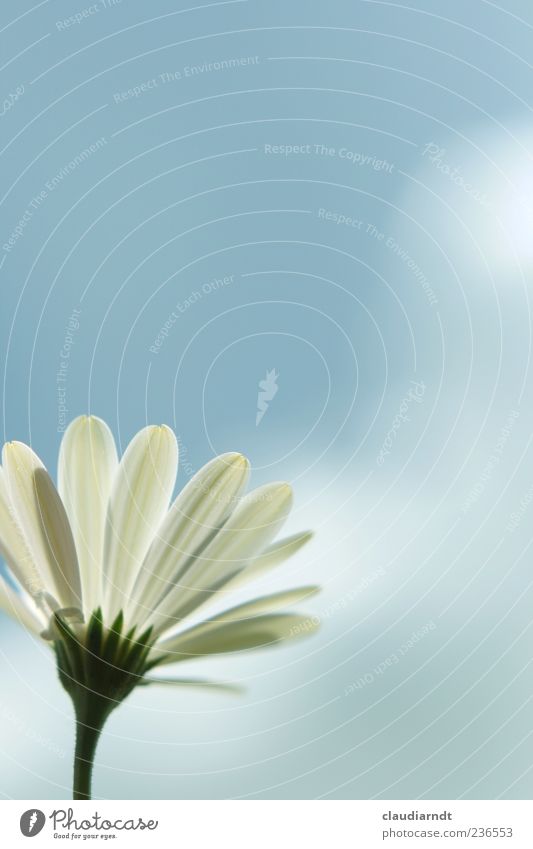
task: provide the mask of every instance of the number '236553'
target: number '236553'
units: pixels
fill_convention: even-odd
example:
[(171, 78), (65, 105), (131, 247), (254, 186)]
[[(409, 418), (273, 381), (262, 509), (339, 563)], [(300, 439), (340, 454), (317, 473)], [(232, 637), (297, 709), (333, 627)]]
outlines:
[(513, 837), (513, 832), (512, 828), (496, 827), (474, 827), (469, 830), (469, 836), (482, 838), (483, 837), (487, 838), (494, 837)]

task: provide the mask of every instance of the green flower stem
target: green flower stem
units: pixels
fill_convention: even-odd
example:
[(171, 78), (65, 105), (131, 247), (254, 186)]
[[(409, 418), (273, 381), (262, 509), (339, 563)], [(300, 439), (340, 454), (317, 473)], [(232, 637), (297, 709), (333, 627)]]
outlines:
[(76, 723), (76, 744), (74, 761), (73, 800), (87, 799), (91, 799), (91, 785), (94, 757), (101, 729), (91, 728), (78, 721)]
[(97, 746), (103, 727), (112, 707), (112, 702), (109, 707), (102, 706), (100, 699), (89, 699), (82, 704), (76, 707), (76, 739), (74, 761), (73, 800), (91, 799), (91, 785), (94, 760)]

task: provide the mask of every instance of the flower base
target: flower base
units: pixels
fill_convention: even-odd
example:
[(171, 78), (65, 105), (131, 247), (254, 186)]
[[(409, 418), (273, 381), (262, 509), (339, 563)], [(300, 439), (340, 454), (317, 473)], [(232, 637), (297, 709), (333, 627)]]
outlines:
[(54, 646), (56, 654), (60, 681), (72, 699), (76, 718), (76, 742), (74, 766), (73, 799), (91, 799), (91, 779), (95, 753), (100, 735), (108, 716), (131, 692), (137, 685), (142, 684), (145, 673), (159, 662), (148, 658), (152, 645), (150, 628), (136, 638), (134, 628), (123, 634), (124, 619), (121, 611), (109, 629), (104, 628), (101, 609), (93, 613), (87, 626), (70, 625), (57, 613), (54, 618)]

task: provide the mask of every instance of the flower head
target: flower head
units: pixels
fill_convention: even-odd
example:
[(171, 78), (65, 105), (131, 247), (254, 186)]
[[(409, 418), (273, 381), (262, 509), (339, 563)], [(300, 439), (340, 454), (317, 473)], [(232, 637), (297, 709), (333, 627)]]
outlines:
[(249, 475), (249, 462), (239, 453), (227, 453), (212, 460), (194, 476), (171, 504), (177, 471), (178, 449), (173, 431), (165, 426), (146, 427), (134, 437), (119, 462), (112, 433), (101, 419), (92, 416), (75, 419), (64, 433), (59, 456), (58, 490), (37, 455), (24, 443), (5, 444), (0, 469), (0, 551), (13, 579), (10, 584), (0, 577), (0, 606), (55, 647), (61, 681), (73, 699), (79, 725), (100, 729), (108, 714), (134, 687), (155, 680), (190, 685), (191, 679), (152, 679), (146, 674), (155, 666), (180, 663), (192, 658), (269, 646), (312, 632), (316, 621), (284, 609), (317, 592), (317, 586), (306, 586), (261, 597), (200, 621), (197, 613), (235, 587), (250, 582), (287, 559), (307, 542), (311, 535), (305, 532), (274, 542), (290, 511), (293, 493), (287, 483), (271, 483), (243, 495)]

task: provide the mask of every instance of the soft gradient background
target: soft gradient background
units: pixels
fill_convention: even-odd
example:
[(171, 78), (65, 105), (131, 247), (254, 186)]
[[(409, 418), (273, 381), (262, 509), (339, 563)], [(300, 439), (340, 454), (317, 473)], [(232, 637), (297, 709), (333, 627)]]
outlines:
[[(247, 682), (245, 698), (142, 688), (112, 716), (97, 754), (95, 796), (107, 798), (530, 798), (533, 791), (532, 684), (533, 478), (530, 290), (532, 265), (533, 11), (529, 0), (411, 0), (406, 4), (376, 0), (231, 0), (227, 2), (101, 0), (97, 3), (22, 0), (0, 10), (1, 99), (20, 93), (1, 109), (0, 332), (2, 438), (28, 440), (53, 471), (61, 438), (57, 388), (65, 389), (66, 419), (88, 411), (108, 419), (122, 447), (144, 423), (168, 422), (179, 434), (183, 463), (179, 485), (216, 452), (238, 449), (251, 456), (254, 483), (285, 477), (294, 483), (297, 501), (290, 530), (314, 527), (318, 535), (307, 552), (261, 583), (261, 592), (317, 579), (325, 590), (308, 608), (323, 621), (319, 635), (292, 647), (192, 664), (189, 671)], [(3, 615), (0, 620), (0, 793), (6, 798), (66, 798), (69, 793), (73, 731), (71, 704), (57, 682), (51, 653)], [(271, 368), (277, 370), (279, 390), (259, 426), (255, 423), (258, 383)], [(57, 378), (70, 315), (80, 309), (63, 384)], [(100, 147), (48, 191), (45, 184), (99, 138)], [(45, 190), (12, 249), (4, 247), (34, 197)], [(149, 350), (174, 309), (180, 314), (156, 354)], [(205, 70), (208, 64), (247, 57), (240, 67)], [(120, 100), (118, 94), (156, 79), (140, 96)], [(266, 152), (266, 145), (304, 146), (299, 153)], [(88, 15), (66, 29), (60, 21), (85, 9)], [(388, 454), (379, 454), (391, 429)], [(342, 215), (361, 224), (337, 223)]]

